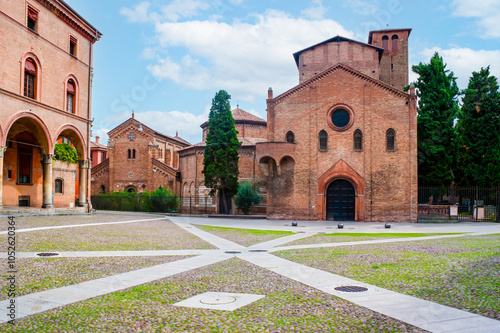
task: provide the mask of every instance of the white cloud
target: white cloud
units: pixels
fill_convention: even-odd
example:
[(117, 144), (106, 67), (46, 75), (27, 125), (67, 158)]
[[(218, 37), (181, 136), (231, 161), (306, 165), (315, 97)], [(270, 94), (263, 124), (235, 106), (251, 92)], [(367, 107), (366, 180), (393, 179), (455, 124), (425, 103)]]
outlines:
[(340, 1), (343, 7), (347, 7), (352, 9), (355, 12), (362, 15), (368, 16), (373, 14), (379, 10), (378, 5), (377, 7), (376, 1), (372, 1), (352, 0), (342, 0)]
[(126, 17), (129, 22), (143, 23), (153, 21), (156, 17), (156, 13), (149, 13), (150, 3), (146, 1), (144, 1), (132, 8), (134, 9), (127, 8), (123, 8), (120, 10), (120, 14)]
[(327, 11), (327, 9), (323, 6), (322, 1), (323, 0), (312, 0), (311, 2), (311, 6), (308, 8), (302, 11), (302, 15), (311, 19), (318, 20), (323, 18)]
[[(273, 10), (269, 10), (262, 14), (254, 15), (254, 23), (236, 21), (231, 24), (213, 21), (196, 21), (156, 23), (158, 44), (169, 52), (170, 56), (159, 60), (149, 66), (150, 73), (161, 78), (171, 80), (178, 84), (191, 88), (203, 90), (208, 89), (227, 89), (231, 94), (248, 101), (253, 101), (256, 95), (265, 95), (269, 86), (273, 86), (275, 92), (282, 92), (298, 83), (298, 75), (292, 55), (295, 52), (338, 34), (352, 38), (353, 33), (344, 29), (341, 25), (334, 21), (326, 19), (318, 20), (310, 20), (292, 17), (284, 12)], [(175, 50), (183, 54), (177, 57), (173, 56)]]
[(163, 18), (164, 18), (170, 21), (176, 21), (180, 18), (189, 18), (198, 15), (200, 10), (206, 10), (210, 8), (210, 5), (206, 1), (196, 0), (175, 0), (169, 4), (162, 7), (161, 10)]
[(453, 15), (461, 17), (475, 18), (479, 21), (477, 23), (481, 30), (481, 37), (490, 38), (500, 38), (500, 30), (498, 27), (498, 22), (500, 22), (500, 0), (483, 0), (479, 2), (475, 0), (453, 0), (452, 7), (454, 8)]
[(460, 88), (463, 89), (467, 88), (468, 83), (473, 71), (478, 71), (483, 67), (490, 66), (490, 73), (500, 79), (500, 50), (495, 50), (491, 51), (487, 50), (473, 50), (469, 48), (452, 48), (448, 49), (434, 48), (431, 49), (427, 48), (422, 51), (421, 54), (424, 58), (423, 62), (427, 64), (435, 52), (439, 53), (443, 60), (447, 65), (447, 69), (451, 70), (457, 78), (457, 82)]

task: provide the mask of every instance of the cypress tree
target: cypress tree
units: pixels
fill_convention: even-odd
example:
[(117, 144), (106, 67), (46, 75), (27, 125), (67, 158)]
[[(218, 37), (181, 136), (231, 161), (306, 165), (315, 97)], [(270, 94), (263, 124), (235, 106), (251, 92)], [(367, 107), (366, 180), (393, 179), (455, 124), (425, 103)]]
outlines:
[(418, 130), (418, 177), (419, 185), (448, 186), (453, 182), (453, 167), (455, 159), (456, 145), (456, 135), (453, 125), (458, 112), (458, 101), (459, 89), (456, 83), (456, 79), (446, 67), (438, 53), (435, 53), (428, 64), (421, 64), (412, 66), (412, 70), (420, 76), (414, 86), (418, 89), (419, 105), (417, 122)]
[(226, 91), (222, 90), (215, 94), (209, 114), (208, 127), (208, 132), (206, 140), (203, 171), (202, 172), (205, 176), (205, 186), (211, 189), (210, 195), (219, 194), (220, 213), (226, 214), (230, 211), (232, 197), (237, 193), (238, 187), (238, 177), (239, 173), (238, 164), (239, 157), (238, 153), (238, 149), (241, 144), (238, 139), (234, 121), (231, 111), (229, 101), (231, 97)]
[(459, 140), (458, 163), (456, 168), (457, 180), (460, 185), (489, 187), (500, 186), (500, 95), (498, 82), (496, 77), (490, 75), (489, 67), (483, 68), (478, 72), (473, 72), (467, 88), (464, 92), (463, 105), (459, 114), (457, 128)]

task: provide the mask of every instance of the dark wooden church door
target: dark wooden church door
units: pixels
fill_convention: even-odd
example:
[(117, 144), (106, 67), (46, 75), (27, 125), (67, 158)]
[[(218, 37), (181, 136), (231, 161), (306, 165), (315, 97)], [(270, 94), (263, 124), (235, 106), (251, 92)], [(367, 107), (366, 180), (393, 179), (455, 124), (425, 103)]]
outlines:
[(335, 181), (330, 184), (327, 190), (327, 220), (344, 221), (353, 221), (355, 218), (355, 191), (353, 185), (349, 181), (341, 179)]

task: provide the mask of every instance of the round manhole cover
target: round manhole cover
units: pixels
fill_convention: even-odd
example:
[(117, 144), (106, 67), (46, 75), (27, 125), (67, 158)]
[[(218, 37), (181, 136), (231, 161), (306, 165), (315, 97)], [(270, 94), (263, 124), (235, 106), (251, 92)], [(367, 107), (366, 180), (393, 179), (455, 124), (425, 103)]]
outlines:
[(59, 253), (49, 252), (43, 252), (41, 253), (37, 253), (36, 256), (41, 257), (52, 257), (61, 255)]
[(239, 254), (242, 252), (238, 251), (225, 251), (225, 253), (230, 254)]
[(249, 252), (267, 252), (267, 250), (257, 249), (255, 250), (249, 250)]
[(368, 290), (369, 289), (364, 287), (358, 286), (340, 286), (333, 289), (337, 290), (335, 291), (348, 292), (364, 292)]
[(236, 301), (236, 298), (231, 296), (219, 295), (210, 295), (212, 296), (207, 296), (200, 300), (200, 303), (210, 305), (217, 305), (228, 304), (232, 303)]

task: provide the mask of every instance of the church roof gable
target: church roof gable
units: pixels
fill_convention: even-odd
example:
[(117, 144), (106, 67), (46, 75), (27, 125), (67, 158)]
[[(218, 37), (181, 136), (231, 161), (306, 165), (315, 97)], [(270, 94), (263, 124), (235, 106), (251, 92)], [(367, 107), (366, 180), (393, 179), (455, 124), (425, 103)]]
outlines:
[(345, 42), (361, 44), (361, 45), (373, 48), (377, 50), (380, 54), (380, 55), (383, 53), (384, 49), (375, 46), (344, 37), (338, 35), (334, 37), (306, 48), (297, 52), (293, 54), (297, 67), (299, 66), (299, 60), (301, 53), (313, 49), (318, 46), (334, 42)]
[(177, 142), (182, 145), (192, 145), (187, 141), (178, 136), (173, 137), (156, 131), (145, 125), (134, 118), (130, 118), (124, 122), (113, 129), (107, 133), (110, 138), (113, 136), (118, 134), (120, 132), (129, 130), (129, 126), (133, 125), (139, 128), (142, 128), (142, 132), (147, 133), (153, 136), (160, 136), (163, 138), (169, 139)]
[(405, 98), (410, 95), (405, 92), (400, 90), (381, 81), (367, 75), (356, 70), (351, 67), (341, 63), (335, 65), (307, 80), (287, 91), (281, 94), (273, 99), (274, 103), (279, 103), (287, 98), (292, 95), (299, 92), (314, 83), (324, 79), (332, 74), (337, 71), (341, 70), (381, 88), (401, 97)]

